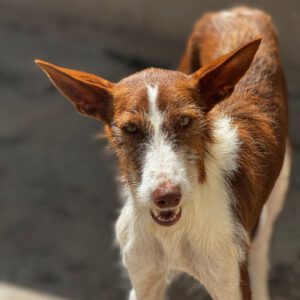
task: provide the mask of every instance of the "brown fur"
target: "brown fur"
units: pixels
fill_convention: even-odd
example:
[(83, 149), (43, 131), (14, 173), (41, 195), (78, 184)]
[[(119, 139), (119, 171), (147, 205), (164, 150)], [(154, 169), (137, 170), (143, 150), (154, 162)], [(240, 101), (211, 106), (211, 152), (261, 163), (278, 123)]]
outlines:
[[(196, 154), (200, 182), (205, 181), (205, 157), (209, 154), (208, 145), (214, 143), (212, 132), (214, 121), (223, 115), (229, 116), (233, 124), (237, 129), (241, 143), (239, 152), (238, 171), (228, 179), (237, 199), (232, 208), (236, 217), (251, 236), (258, 222), (261, 210), (270, 193), (282, 167), (287, 135), (287, 106), (285, 85), (279, 57), (276, 34), (269, 16), (260, 11), (243, 8), (229, 10), (230, 15), (222, 13), (213, 13), (205, 15), (196, 25), (189, 39), (187, 48), (180, 65), (180, 72), (169, 71), (158, 69), (148, 69), (128, 77), (115, 84), (97, 76), (56, 66), (42, 61), (37, 61), (38, 65), (44, 70), (57, 87), (75, 106), (80, 113), (104, 121), (106, 134), (119, 159), (120, 169), (123, 179), (132, 189), (140, 182), (145, 146), (154, 131), (148, 117), (149, 109), (145, 81), (149, 85), (159, 83), (159, 93), (157, 101), (159, 110), (165, 114), (163, 129), (175, 146), (192, 156)], [(251, 300), (251, 295), (246, 262), (241, 268), (241, 287), (243, 294), (243, 300)], [(186, 128), (179, 128), (180, 120), (184, 115), (191, 118), (191, 124)], [(138, 129), (134, 134), (125, 131), (131, 123)]]
[[(262, 208), (269, 196), (282, 167), (288, 131), (286, 88), (280, 60), (276, 33), (269, 16), (261, 11), (244, 8), (238, 8), (231, 11), (234, 15), (230, 17), (217, 13), (206, 14), (197, 24), (188, 42), (188, 46), (180, 66), (180, 70), (189, 73), (196, 71), (200, 66), (205, 65), (227, 52), (227, 49), (233, 49), (258, 36), (262, 36), (262, 43), (249, 70), (236, 86), (233, 94), (214, 108), (210, 116), (211, 120), (222, 114), (228, 115), (237, 128), (242, 141), (240, 153), (239, 170), (230, 180), (232, 188), (236, 195), (237, 201), (233, 208), (238, 219), (250, 233), (254, 231)], [(244, 299), (251, 299), (249, 288), (247, 270), (243, 268), (243, 280), (242, 287), (244, 291)]]
[[(190, 39), (201, 43), (204, 54), (198, 53), (199, 57), (204, 57), (204, 65), (222, 54), (223, 49), (230, 48), (234, 49), (244, 41), (262, 35), (262, 43), (251, 66), (246, 74), (236, 86), (233, 95), (220, 103), (211, 113), (210, 119), (216, 118), (221, 114), (229, 115), (236, 126), (242, 141), (242, 151), (240, 172), (232, 180), (233, 189), (240, 189), (237, 193), (239, 206), (236, 210), (244, 226), (251, 232), (258, 217), (261, 207), (266, 200), (282, 167), (287, 135), (287, 111), (286, 90), (278, 52), (277, 38), (269, 16), (260, 11), (239, 8), (234, 10), (235, 18), (223, 17), (219, 14), (209, 14), (199, 21)], [(246, 197), (253, 200), (249, 202), (242, 200)], [(249, 26), (249, 20), (257, 20)], [(217, 41), (210, 41), (215, 37)], [(181, 66), (187, 64), (182, 62)], [(191, 61), (196, 60), (191, 57)]]

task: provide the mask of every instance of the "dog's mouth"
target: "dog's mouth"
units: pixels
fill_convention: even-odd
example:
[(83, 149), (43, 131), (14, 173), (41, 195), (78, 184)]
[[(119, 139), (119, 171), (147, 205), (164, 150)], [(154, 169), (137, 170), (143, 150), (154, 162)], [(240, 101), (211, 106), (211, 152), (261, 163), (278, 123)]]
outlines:
[(181, 207), (177, 207), (179, 208), (164, 210), (160, 210), (152, 209), (150, 212), (151, 215), (154, 221), (160, 225), (165, 226), (170, 226), (175, 224), (176, 223), (177, 223), (181, 216), (182, 212), (182, 211)]

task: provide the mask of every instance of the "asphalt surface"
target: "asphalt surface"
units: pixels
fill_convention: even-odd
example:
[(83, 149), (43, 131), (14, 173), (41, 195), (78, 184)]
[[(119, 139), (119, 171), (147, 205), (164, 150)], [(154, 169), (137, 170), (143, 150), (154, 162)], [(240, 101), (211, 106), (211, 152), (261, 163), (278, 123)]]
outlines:
[[(33, 58), (40, 58), (65, 66), (99, 74), (113, 81), (148, 66), (176, 67), (185, 44), (180, 43), (105, 30), (91, 23), (80, 24), (60, 21), (36, 20), (24, 17), (16, 10), (0, 11), (0, 237), (0, 300), (50, 299), (87, 300), (126, 300), (128, 282), (120, 266), (119, 251), (114, 245), (113, 227), (121, 204), (118, 199), (117, 174), (114, 158), (106, 149), (106, 142), (96, 137), (103, 127), (99, 123), (79, 116), (67, 102), (60, 96), (33, 62)], [(300, 300), (300, 220), (299, 215), (300, 173), (300, 88), (295, 83), (290, 89), (291, 138), (293, 146), (293, 165), (290, 190), (287, 202), (276, 227), (271, 251), (272, 265), (270, 280), (273, 300)], [(201, 287), (186, 277), (175, 283), (170, 290), (170, 299), (179, 300), (209, 299)], [(294, 66), (285, 70), (292, 82), (297, 82)]]

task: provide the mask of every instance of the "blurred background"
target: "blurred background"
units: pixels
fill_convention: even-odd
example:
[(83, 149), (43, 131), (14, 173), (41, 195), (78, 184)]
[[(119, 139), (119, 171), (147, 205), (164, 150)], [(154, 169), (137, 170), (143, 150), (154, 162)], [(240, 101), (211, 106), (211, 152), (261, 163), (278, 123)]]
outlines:
[[(120, 266), (119, 251), (114, 245), (113, 225), (121, 205), (118, 199), (117, 174), (113, 156), (105, 148), (107, 143), (94, 137), (101, 131), (101, 124), (79, 116), (54, 88), (33, 62), (34, 57), (47, 60), (56, 64), (97, 74), (114, 81), (146, 67), (155, 66), (176, 69), (188, 36), (196, 19), (205, 12), (245, 4), (265, 9), (271, 14), (277, 27), (281, 46), (282, 59), (288, 82), (291, 124), (290, 133), (294, 151), (293, 167), (290, 190), (287, 201), (276, 227), (271, 251), (272, 265), (270, 278), (273, 300), (300, 300), (300, 176), (300, 81), (300, 0), (254, 0), (250, 1), (210, 0), (151, 0), (0, 0), (0, 300), (126, 300), (128, 282)], [(210, 299), (199, 285), (187, 278), (174, 284), (170, 293), (172, 300), (198, 300)]]

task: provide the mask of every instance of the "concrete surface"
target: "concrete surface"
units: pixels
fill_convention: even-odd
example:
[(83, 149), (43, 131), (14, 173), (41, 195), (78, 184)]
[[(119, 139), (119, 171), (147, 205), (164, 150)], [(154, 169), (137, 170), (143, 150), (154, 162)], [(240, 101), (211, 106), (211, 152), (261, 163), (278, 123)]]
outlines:
[[(198, 1), (199, 10), (190, 7), (180, 16), (180, 2), (162, 1), (159, 11), (148, 1), (98, 1), (94, 0), (80, 1), (34, 1), (0, 0), (0, 238), (0, 300), (126, 300), (128, 284), (119, 266), (118, 250), (113, 246), (113, 224), (120, 206), (117, 195), (116, 170), (113, 157), (105, 148), (106, 143), (94, 137), (101, 129), (101, 124), (77, 115), (69, 104), (54, 89), (32, 61), (36, 57), (59, 64), (95, 73), (116, 81), (128, 74), (148, 66), (158, 66), (175, 68), (185, 45), (185, 37), (192, 22), (202, 12), (201, 5), (206, 8), (220, 6), (216, 1)], [(300, 220), (299, 215), (300, 173), (300, 91), (298, 75), (300, 70), (298, 57), (300, 20), (299, 1), (265, 1), (257, 1), (269, 8), (279, 21), (279, 32), (284, 32), (282, 50), (290, 91), (291, 137), (294, 150), (293, 172), (288, 200), (276, 228), (272, 250), (271, 285), (273, 300), (300, 300)], [(204, 291), (194, 282), (186, 277), (174, 284), (170, 292), (172, 300), (193, 300), (208, 299)], [(172, 17), (183, 23), (183, 29), (177, 25), (174, 30), (180, 34), (176, 37), (170, 27)], [(107, 21), (97, 22), (97, 11)], [(152, 19), (148, 19), (144, 10), (152, 12)], [(144, 13), (139, 16), (138, 6)], [(137, 14), (132, 16), (130, 7)], [(125, 18), (129, 24), (124, 25)], [(151, 20), (157, 21), (154, 26)], [(140, 29), (133, 28), (138, 24)]]
[(48, 294), (40, 293), (29, 289), (21, 288), (18, 286), (16, 286), (8, 284), (2, 284), (1, 282), (0, 287), (0, 299), (19, 300), (67, 300), (62, 298), (53, 297)]
[(289, 68), (288, 74), (290, 83), (296, 85), (298, 81), (293, 81), (296, 77), (297, 71), (295, 65), (299, 66), (300, 39), (298, 38), (299, 34), (300, 14), (300, 0), (294, 0), (211, 0), (207, 1), (203, 0), (187, 0), (183, 1), (177, 0), (50, 0), (0, 0), (1, 7), (4, 14), (6, 10), (10, 10), (20, 19), (20, 24), (25, 23), (34, 23), (38, 26), (49, 20), (56, 23), (71, 24), (75, 23), (92, 27), (100, 27), (106, 30), (117, 32), (120, 34), (130, 32), (140, 35), (142, 41), (145, 41), (145, 37), (159, 37), (170, 42), (175, 41), (182, 43), (186, 38), (191, 30), (194, 22), (199, 16), (208, 11), (229, 8), (236, 5), (247, 5), (261, 8), (267, 10), (272, 16), (278, 28), (284, 62)]

